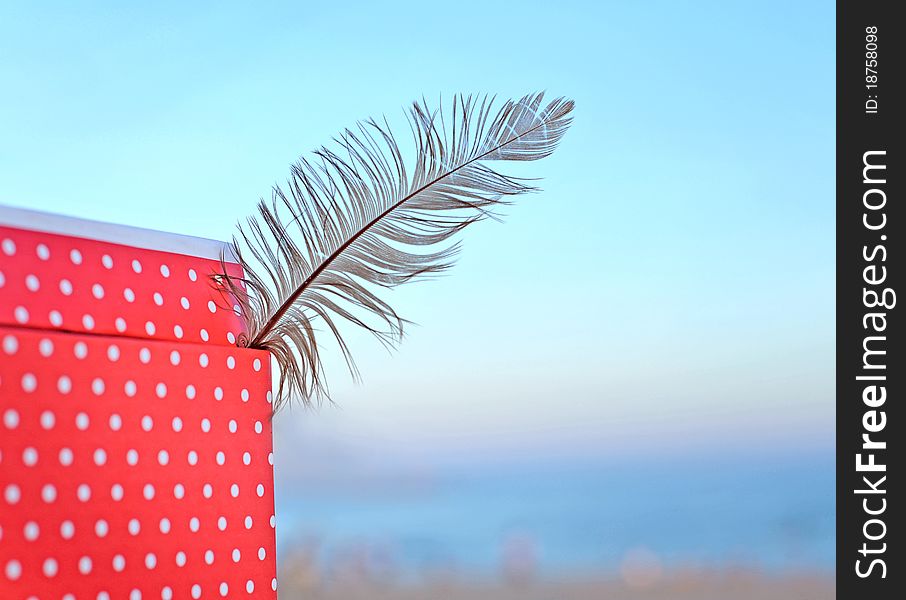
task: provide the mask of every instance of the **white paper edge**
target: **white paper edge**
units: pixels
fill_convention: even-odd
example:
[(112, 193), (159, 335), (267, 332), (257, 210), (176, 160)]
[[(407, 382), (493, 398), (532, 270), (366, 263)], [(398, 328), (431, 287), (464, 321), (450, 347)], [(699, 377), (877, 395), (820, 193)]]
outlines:
[(231, 245), (225, 242), (125, 225), (116, 224), (9, 206), (0, 204), (0, 225), (18, 228), (84, 238), (146, 249), (169, 252), (215, 260), (220, 260), (221, 255), (230, 261), (236, 261)]

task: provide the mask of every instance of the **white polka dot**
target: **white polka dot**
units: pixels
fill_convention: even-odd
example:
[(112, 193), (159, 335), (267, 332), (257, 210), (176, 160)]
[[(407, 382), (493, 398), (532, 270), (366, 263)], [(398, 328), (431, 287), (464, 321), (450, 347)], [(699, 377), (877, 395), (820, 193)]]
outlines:
[(231, 419), (228, 424), (228, 428), (231, 433), (236, 433), (238, 429), (238, 425), (236, 421), (233, 419)]
[(235, 547), (232, 551), (232, 559), (233, 561), (238, 563), (240, 561), (241, 557), (241, 553), (239, 549)]
[(73, 248), (70, 252), (70, 258), (72, 263), (79, 266), (82, 262), (82, 256), (79, 250)]
[(85, 358), (88, 353), (88, 349), (87, 345), (83, 342), (77, 342), (74, 345), (74, 355), (80, 360)]
[(210, 565), (213, 564), (214, 560), (214, 555), (213, 551), (209, 549), (205, 551), (204, 555), (204, 559), (206, 563), (206, 564)]
[(146, 415), (142, 417), (141, 424), (143, 430), (147, 432), (151, 431), (153, 427), (153, 420), (150, 415)]
[(57, 491), (54, 485), (50, 483), (43, 485), (41, 495), (44, 502), (49, 504), (55, 502), (57, 495)]
[(206, 433), (210, 431), (211, 429), (211, 423), (209, 419), (205, 418), (204, 417), (201, 421), (201, 430)]
[(207, 304), (208, 309), (211, 313), (215, 313), (217, 309), (217, 307), (214, 301), (213, 300), (209, 300)]
[(38, 460), (38, 454), (37, 450), (33, 447), (27, 447), (23, 450), (22, 459), (25, 466), (31, 467), (36, 465)]
[(38, 278), (32, 274), (26, 275), (25, 282), (26, 288), (30, 291), (35, 292), (39, 290), (40, 286), (40, 282)]
[(153, 499), (155, 494), (155, 490), (153, 484), (148, 483), (143, 486), (143, 495), (145, 499), (149, 501)]
[(2, 288), (5, 284), (5, 277), (2, 271), (0, 271), (0, 288)]
[(14, 429), (18, 427), (20, 420), (19, 413), (14, 409), (7, 409), (4, 413), (3, 420), (4, 424), (7, 429)]
[(211, 484), (209, 483), (205, 483), (203, 487), (203, 496), (206, 498), (211, 498), (213, 494), (213, 488)]
[(270, 452), (268, 454), (268, 463), (271, 465), (273, 465), (273, 454), (274, 453)]
[(187, 457), (187, 461), (189, 465), (193, 466), (197, 464), (198, 460), (198, 455), (196, 451), (193, 450), (188, 452)]
[(158, 454), (158, 461), (160, 465), (165, 466), (169, 463), (169, 454), (167, 450), (161, 449)]
[(158, 398), (165, 398), (167, 394), (167, 388), (165, 383), (159, 382), (155, 388), (155, 392)]
[(181, 358), (180, 353), (176, 350), (172, 350), (170, 354), (170, 361), (173, 366), (177, 366), (180, 364)]
[(243, 402), (248, 402), (249, 398), (249, 391), (246, 389), (242, 389), (241, 392), (241, 398)]
[(166, 585), (163, 589), (162, 587), (161, 595), (161, 599), (164, 600), (172, 600), (173, 598), (173, 593), (171, 588), (167, 586)]
[(172, 423), (172, 429), (176, 432), (180, 432), (183, 426), (182, 419), (177, 416), (173, 418)]
[(130, 591), (129, 600), (141, 600), (142, 598), (142, 594), (140, 590), (138, 589), (134, 589)]
[(92, 382), (91, 386), (92, 392), (96, 395), (102, 395), (105, 390), (105, 384), (103, 380), (99, 378), (95, 378)]
[(132, 264), (132, 268), (135, 273), (141, 273), (142, 269), (142, 266), (139, 260), (135, 259), (134, 259), (131, 264)]
[(140, 522), (134, 518), (129, 520), (127, 527), (128, 530), (131, 535), (136, 536), (140, 533), (141, 527)]
[(188, 299), (184, 295), (180, 300), (180, 304), (182, 308), (188, 310), (190, 307), (190, 303)]
[(201, 586), (197, 584), (194, 584), (191, 589), (191, 594), (193, 599), (197, 599), (201, 597), (202, 589), (201, 591)]
[(253, 593), (255, 588), (254, 583), (252, 580), (247, 580), (246, 585), (246, 590), (249, 594)]
[(82, 322), (85, 329), (90, 331), (94, 329), (95, 323), (94, 318), (89, 314), (85, 314), (82, 318)]
[(200, 336), (203, 341), (207, 342), (209, 339), (209, 335), (206, 329), (202, 328), (200, 331)]
[(186, 564), (186, 555), (184, 552), (180, 551), (176, 553), (175, 560), (177, 566), (182, 567)]
[(145, 565), (147, 569), (151, 570), (156, 567), (157, 563), (156, 555), (152, 553), (148, 553), (145, 557)]
[(139, 457), (138, 452), (134, 449), (129, 449), (126, 454), (126, 458), (127, 462), (130, 466), (134, 466), (138, 463)]
[(217, 401), (218, 401), (222, 400), (224, 395), (223, 390), (220, 386), (214, 388), (214, 396)]
[(153, 300), (156, 305), (161, 306), (163, 305), (164, 301), (163, 296), (159, 292), (155, 292), (153, 295)]
[(98, 283), (92, 284), (92, 295), (97, 299), (102, 299), (104, 296), (104, 290), (103, 286)]
[[(230, 485), (230, 492), (231, 496), (235, 498), (239, 496), (240, 490), (238, 484), (234, 483)], [(246, 517), (246, 523), (250, 522), (250, 517)]]
[(37, 387), (37, 379), (35, 375), (31, 373), (27, 373), (22, 376), (21, 383), (22, 388), (26, 393), (30, 393), (34, 392)]
[(54, 347), (53, 343), (50, 339), (44, 338), (39, 343), (39, 352), (42, 356), (47, 357), (51, 356), (53, 353)]
[(255, 431), (257, 434), (261, 434), (263, 430), (263, 426), (261, 421), (256, 421), (254, 427)]
[(46, 558), (43, 564), (42, 570), (45, 576), (49, 578), (55, 577), (58, 571), (58, 565), (57, 561), (53, 558)]
[(259, 483), (256, 488), (256, 492), (258, 496), (259, 497), (263, 497), (265, 493), (265, 489), (264, 485)]
[(85, 412), (81, 412), (76, 415), (75, 423), (77, 428), (83, 431), (89, 427), (90, 421), (88, 416)]
[(194, 385), (189, 384), (186, 388), (186, 397), (189, 399), (194, 399), (196, 395), (196, 390), (194, 386)]
[(101, 261), (103, 265), (106, 269), (112, 269), (113, 265), (113, 258), (106, 254), (105, 253), (102, 257)]
[(137, 386), (135, 382), (131, 380), (127, 380), (124, 386), (124, 390), (125, 394), (129, 397), (135, 397), (137, 390)]
[(117, 345), (111, 344), (107, 350), (107, 356), (110, 361), (115, 362), (120, 358), (120, 351)]
[(228, 369), (234, 369), (236, 364), (236, 360), (233, 356), (229, 356), (226, 362)]
[(41, 413), (40, 420), (41, 427), (46, 430), (49, 430), (53, 428), (55, 424), (55, 416), (53, 412), (46, 410)]
[(219, 588), (219, 592), (222, 597), (226, 597), (228, 593), (228, 586), (226, 582), (221, 582)]
[(244, 520), (244, 524), (246, 529), (251, 529), (253, 522), (251, 515), (247, 515)]
[(13, 581), (17, 581), (20, 577), (22, 572), (22, 568), (20, 563), (16, 560), (11, 560), (6, 563), (5, 569), (5, 573), (8, 580)]
[(88, 556), (83, 556), (79, 559), (78, 566), (79, 572), (86, 575), (91, 573), (92, 569), (92, 559)]
[(190, 268), (188, 271), (188, 275), (189, 279), (193, 282), (197, 280), (197, 274), (195, 270)]
[(184, 335), (182, 327), (179, 325), (175, 325), (173, 329), (174, 335), (177, 339), (181, 339)]
[(244, 452), (243, 455), (243, 463), (246, 465), (250, 465), (251, 461), (251, 454), (248, 452)]
[(100, 592), (99, 592), (96, 598), (96, 600), (110, 600), (110, 596), (106, 591), (102, 591)]
[(217, 464), (223, 466), (225, 463), (225, 456), (224, 452), (220, 451), (218, 451), (216, 455), (216, 460)]
[(227, 527), (227, 521), (226, 517), (222, 516), (221, 515), (218, 519), (218, 529), (222, 531), (225, 531)]
[(277, 589), (277, 582), (276, 578), (272, 578), (271, 586), (273, 591), (276, 591)]
[(60, 535), (65, 539), (70, 539), (74, 536), (75, 530), (74, 524), (70, 520), (66, 520), (61, 523), (60, 528)]
[(91, 495), (91, 491), (90, 487), (86, 484), (80, 484), (77, 489), (77, 496), (80, 501), (86, 502), (90, 499)]
[(205, 353), (201, 353), (199, 357), (199, 362), (200, 366), (204, 368), (208, 366), (209, 362), (209, 358), (208, 357)]
[(106, 536), (109, 531), (109, 525), (105, 520), (101, 519), (95, 523), (95, 532), (97, 536), (102, 538)]
[(121, 317), (117, 317), (115, 320), (115, 327), (119, 332), (123, 332), (126, 330), (127, 326), (126, 321)]
[(145, 364), (149, 363), (151, 359), (151, 351), (147, 348), (141, 348), (139, 354), (140, 361)]
[(73, 290), (73, 285), (69, 280), (64, 278), (60, 280), (59, 285), (60, 290), (63, 295), (68, 296), (72, 294)]
[(133, 290), (132, 289), (127, 287), (128, 288), (124, 288), (123, 293), (125, 300), (130, 303), (134, 302), (135, 298), (135, 294)]
[(36, 246), (36, 254), (40, 260), (45, 261), (50, 258), (50, 250), (45, 244), (41, 243)]
[(26, 540), (30, 541), (34, 541), (39, 538), (40, 533), (40, 529), (37, 523), (33, 521), (27, 521), (24, 527), (23, 534)]
[(17, 306), (14, 310), (14, 316), (17, 322), (21, 324), (27, 323), (29, 318), (29, 314), (26, 308), (22, 306)]
[(253, 368), (256, 372), (260, 371), (262, 366), (261, 361), (260, 359), (256, 358), (253, 362)]
[(226, 337), (227, 335), (227, 339), (230, 344), (235, 344), (236, 342), (236, 338), (233, 332), (227, 332)]
[(170, 533), (171, 528), (171, 524), (168, 518), (165, 517), (160, 520), (159, 527), (161, 533), (166, 534)]
[(122, 555), (118, 554), (113, 557), (112, 564), (114, 571), (121, 572), (125, 567), (125, 559)]
[(168, 278), (170, 275), (170, 270), (168, 266), (169, 265), (163, 264), (160, 267), (160, 272), (163, 277)]
[(275, 515), (271, 515), (269, 521), (271, 528), (275, 528)]
[(190, 520), (189, 526), (191, 531), (194, 532), (198, 532), (200, 528), (200, 522), (198, 518), (193, 516)]
[(145, 329), (147, 334), (150, 335), (154, 335), (156, 330), (155, 324), (151, 321), (147, 321), (145, 325)]
[(98, 466), (102, 466), (106, 463), (107, 457), (106, 452), (103, 448), (99, 448), (94, 451), (93, 457), (95, 464)]
[(64, 466), (70, 466), (73, 462), (74, 457), (71, 449), (64, 447), (59, 452), (58, 456), (60, 464)]
[(61, 326), (63, 321), (62, 316), (60, 312), (55, 310), (50, 311), (48, 316), (49, 320), (53, 326), (57, 327)]
[(15, 255), (16, 249), (16, 245), (14, 241), (8, 238), (4, 238), (2, 242), (2, 247), (3, 251), (6, 255), (11, 256)]
[(119, 431), (122, 426), (122, 419), (119, 414), (113, 413), (109, 419), (109, 426), (111, 430), (115, 431)]
[(177, 483), (174, 487), (173, 493), (175, 498), (179, 499), (183, 499), (185, 495), (185, 488), (183, 484)]
[(266, 555), (266, 551), (264, 547), (259, 547), (258, 552), (258, 556), (259, 560), (263, 561), (265, 559)]

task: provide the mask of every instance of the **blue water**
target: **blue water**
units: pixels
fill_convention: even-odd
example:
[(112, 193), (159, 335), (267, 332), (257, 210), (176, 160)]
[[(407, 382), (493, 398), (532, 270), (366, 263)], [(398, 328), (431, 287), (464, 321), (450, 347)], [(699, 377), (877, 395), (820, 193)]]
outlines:
[(434, 570), (451, 570), (482, 575), (497, 573), (507, 544), (530, 545), (538, 571), (553, 575), (575, 572), (613, 573), (629, 550), (644, 548), (666, 566), (747, 567), (775, 572), (804, 569), (832, 572), (835, 555), (834, 463), (830, 460), (800, 460), (786, 464), (777, 457), (769, 461), (678, 461), (674, 464), (642, 463), (630, 466), (554, 465), (440, 470), (419, 478), (368, 477), (364, 482), (304, 489), (278, 488), (278, 544), (283, 552), (303, 541), (315, 544), (318, 561), (324, 569), (353, 555), (371, 556), (378, 562), (392, 563), (397, 573), (416, 574)]

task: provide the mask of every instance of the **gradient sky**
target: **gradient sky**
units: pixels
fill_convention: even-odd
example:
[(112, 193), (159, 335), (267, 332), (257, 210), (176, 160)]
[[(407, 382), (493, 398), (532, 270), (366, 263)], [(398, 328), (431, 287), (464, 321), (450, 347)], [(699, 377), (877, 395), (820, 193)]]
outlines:
[(369, 339), (353, 340), (365, 384), (350, 384), (336, 355), (329, 373), (338, 408), (326, 407), (317, 416), (296, 412), (283, 421), (350, 444), (452, 456), (491, 450), (510, 455), (717, 448), (728, 443), (756, 450), (770, 442), (805, 450), (832, 445), (834, 384), (834, 5), (826, 2), (559, 2), (359, 3), (97, 3), (96, 8), (76, 8), (66, 3), (3, 3), (0, 19), (0, 203), (221, 239), (287, 171), (288, 164), (359, 118), (384, 114), (401, 126), (401, 108), (414, 99), (471, 90), (513, 96), (540, 89), (577, 100), (574, 125), (556, 155), (532, 167), (545, 191), (511, 207), (506, 224), (484, 223), (468, 231), (459, 267), (442, 280), (412, 286), (391, 295), (402, 313), (418, 323), (398, 353), (390, 356)]

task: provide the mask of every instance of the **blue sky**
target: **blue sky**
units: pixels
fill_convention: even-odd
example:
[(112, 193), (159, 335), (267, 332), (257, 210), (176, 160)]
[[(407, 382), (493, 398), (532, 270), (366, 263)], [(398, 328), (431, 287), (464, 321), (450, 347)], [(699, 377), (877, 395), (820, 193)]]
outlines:
[(366, 339), (354, 340), (365, 385), (350, 385), (337, 358), (330, 374), (337, 407), (288, 417), (351, 444), (410, 453), (413, 446), (445, 457), (493, 451), (505, 457), (557, 453), (668, 452), (734, 446), (755, 451), (768, 439), (803, 452), (831, 446), (833, 433), (834, 317), (834, 6), (815, 2), (474, 2), (440, 3), (215, 3), (105, 4), (78, 9), (64, 3), (3, 5), (0, 15), (0, 202), (225, 240), (293, 160), (360, 118), (384, 114), (402, 126), (400, 109), (413, 99), (463, 91), (515, 96), (541, 88), (577, 100), (574, 126), (556, 155), (532, 167), (546, 190), (511, 207), (506, 224), (485, 223), (467, 232), (461, 264), (448, 277), (393, 293), (394, 303), (419, 325), (393, 356)]

